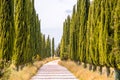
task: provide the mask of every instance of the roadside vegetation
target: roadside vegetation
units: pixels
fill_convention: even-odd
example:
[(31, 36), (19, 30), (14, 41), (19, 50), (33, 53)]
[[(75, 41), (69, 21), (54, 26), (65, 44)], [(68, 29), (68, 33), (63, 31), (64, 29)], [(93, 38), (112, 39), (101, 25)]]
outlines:
[(99, 71), (99, 66), (96, 71), (90, 70), (89, 69), (88, 65), (89, 66), (88, 64), (86, 68), (85, 69), (83, 64), (80, 65), (74, 62), (75, 61), (68, 60), (66, 61), (59, 61), (59, 64), (65, 67), (70, 71), (80, 80), (114, 80), (114, 76), (112, 75), (114, 75), (112, 67), (111, 70), (110, 75), (108, 78), (106, 74), (106, 69), (104, 66), (103, 71), (102, 76)]
[(13, 65), (11, 65), (8, 69), (7, 67), (6, 71), (3, 76), (0, 80), (30, 80), (31, 77), (35, 75), (39, 68), (44, 64), (53, 60), (59, 59), (56, 57), (54, 58), (46, 58), (42, 60), (38, 61), (34, 61), (33, 64), (29, 64), (23, 67), (21, 70), (17, 71), (15, 66)]

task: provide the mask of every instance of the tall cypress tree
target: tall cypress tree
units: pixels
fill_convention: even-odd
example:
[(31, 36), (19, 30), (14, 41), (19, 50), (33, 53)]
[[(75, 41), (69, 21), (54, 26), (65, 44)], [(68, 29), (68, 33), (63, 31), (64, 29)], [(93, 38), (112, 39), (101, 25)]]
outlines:
[(87, 0), (79, 0), (80, 2), (79, 1), (80, 5), (79, 3), (80, 7), (79, 5), (80, 9), (80, 21), (79, 34), (79, 44), (78, 42), (79, 46), (79, 50), (80, 60), (82, 62), (86, 62), (86, 36), (87, 26), (86, 28), (87, 24), (88, 16), (89, 9), (89, 5), (90, 3), (89, 2), (91, 1)]
[(120, 56), (119, 58), (120, 54), (120, 1), (117, 1), (117, 5), (114, 11), (114, 43), (111, 55), (111, 64), (113, 68), (114, 66), (115, 72), (115, 80), (120, 80)]
[(75, 55), (74, 54), (74, 41), (75, 37), (74, 39), (74, 33), (73, 35), (74, 31), (74, 27), (75, 23), (74, 23), (76, 11), (76, 6), (74, 4), (72, 17), (70, 24), (70, 59), (74, 60)]
[(26, 17), (27, 31), (27, 36), (26, 47), (25, 51), (26, 55), (24, 56), (25, 58), (26, 63), (27, 62), (31, 62), (32, 60), (32, 58), (33, 54), (31, 44), (32, 46), (31, 37), (31, 26), (32, 28), (31, 23), (31, 12), (32, 14), (31, 10), (32, 6), (32, 2), (30, 0), (26, 0), (25, 4), (26, 8), (25, 10), (26, 10), (25, 14), (26, 12)]
[(66, 59), (70, 58), (70, 17), (69, 15), (63, 24), (63, 34), (61, 42), (61, 51), (60, 49), (61, 53), (61, 59)]
[(1, 1), (0, 2), (0, 60), (2, 61), (6, 61), (6, 62), (11, 60), (13, 47), (13, 29), (14, 31), (13, 24), (13, 0), (9, 0), (5, 1), (7, 0), (3, 0)]
[(55, 54), (55, 53), (54, 50), (55, 52), (54, 45), (55, 45), (54, 42), (54, 38), (52, 38), (52, 58)]
[(36, 32), (35, 30), (36, 36), (36, 55), (37, 53), (40, 57), (40, 45), (41, 47), (40, 40), (40, 36), (41, 38), (40, 34), (41, 36), (40, 27), (40, 22), (37, 14), (36, 19)]
[(23, 0), (17, 1), (15, 0), (14, 5), (15, 3), (15, 15), (14, 19), (15, 33), (14, 49), (13, 59), (13, 63), (18, 66), (19, 65), (24, 63), (24, 57), (23, 56), (25, 48), (26, 44), (25, 46), (27, 35), (26, 37), (27, 27), (25, 21), (24, 13), (25, 9), (24, 11), (25, 4), (24, 6), (25, 1)]
[(61, 60), (63, 60), (63, 56), (64, 46), (63, 39), (63, 35), (61, 40), (60, 47), (60, 56)]
[(42, 35), (42, 53), (41, 57), (44, 58), (46, 57), (46, 46), (45, 35)]
[(51, 55), (51, 41), (49, 36), (47, 37), (46, 46), (46, 54), (45, 52), (46, 56), (46, 57), (50, 57)]
[(34, 0), (31, 0), (32, 4), (30, 5), (32, 6), (31, 9), (31, 20), (30, 18), (31, 22), (30, 20), (31, 24), (31, 31), (30, 29), (31, 33), (31, 44), (32, 42), (31, 47), (33, 56), (37, 55), (36, 54), (36, 48), (35, 47), (36, 43), (35, 39), (36, 41), (36, 34), (35, 36), (36, 32), (35, 33), (36, 25), (36, 15), (34, 5)]

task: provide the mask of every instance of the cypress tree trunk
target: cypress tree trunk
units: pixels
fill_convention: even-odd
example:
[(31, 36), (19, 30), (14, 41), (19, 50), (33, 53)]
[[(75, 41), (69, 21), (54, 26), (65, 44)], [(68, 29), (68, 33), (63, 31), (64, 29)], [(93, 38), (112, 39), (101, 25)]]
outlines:
[(79, 65), (83, 64), (79, 61), (77, 61), (77, 64)]
[(107, 78), (108, 76), (109, 78), (110, 72), (110, 67), (106, 67)]
[(16, 65), (16, 71), (19, 71), (19, 67), (20, 66)]
[(114, 73), (115, 80), (120, 80), (120, 69), (115, 68), (114, 70), (115, 74)]
[(93, 65), (89, 64), (89, 70), (92, 70), (92, 66)]
[(99, 70), (101, 76), (102, 74), (102, 66), (99, 66)]
[(87, 64), (85, 62), (83, 66), (85, 68), (87, 68)]
[(97, 70), (97, 66), (95, 65), (93, 65), (93, 71), (96, 71)]

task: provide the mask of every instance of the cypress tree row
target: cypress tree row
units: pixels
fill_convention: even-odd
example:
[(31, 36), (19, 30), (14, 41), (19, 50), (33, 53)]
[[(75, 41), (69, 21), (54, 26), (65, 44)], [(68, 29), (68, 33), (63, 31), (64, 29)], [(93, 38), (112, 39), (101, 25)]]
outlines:
[(42, 58), (50, 57), (51, 55), (51, 40), (48, 36), (48, 39), (46, 40), (44, 35), (41, 32), (40, 25), (40, 21), (37, 14), (36, 13), (34, 6), (34, 0), (18, 0), (20, 1), (14, 0), (3, 0), (1, 1), (0, 2), (0, 76), (2, 71), (3, 73), (5, 70), (6, 64), (11, 65), (7, 63), (9, 63), (13, 64), (16, 66), (16, 70), (18, 70), (23, 66), (26, 64), (31, 63), (35, 60), (44, 59)]
[[(86, 67), (86, 62), (87, 63), (91, 66), (90, 67), (89, 69), (93, 69), (93, 71), (95, 71), (97, 67), (98, 66), (99, 66), (99, 70), (102, 75), (102, 67), (105, 66), (106, 66), (107, 74), (108, 77), (110, 73), (110, 67), (113, 67), (115, 70), (115, 80), (119, 80), (120, 78), (120, 57), (119, 59), (120, 53), (120, 12), (120, 1), (118, 0), (95, 0), (90, 3), (90, 0), (78, 0), (77, 3), (76, 8), (74, 5), (73, 9), (73, 13), (71, 18), (70, 19), (70, 23), (68, 23), (67, 24), (69, 24), (69, 28), (67, 27), (66, 27), (67, 18), (64, 23), (63, 35), (61, 40), (60, 51), (61, 59), (64, 59), (63, 53), (67, 54), (71, 60), (82, 62), (85, 64), (84, 67)], [(67, 49), (66, 50), (67, 45), (70, 45), (70, 47), (68, 51), (66, 51)], [(66, 45), (66, 40), (69, 40), (69, 43), (67, 44)], [(69, 30), (69, 35), (65, 34), (67, 33), (67, 30)]]

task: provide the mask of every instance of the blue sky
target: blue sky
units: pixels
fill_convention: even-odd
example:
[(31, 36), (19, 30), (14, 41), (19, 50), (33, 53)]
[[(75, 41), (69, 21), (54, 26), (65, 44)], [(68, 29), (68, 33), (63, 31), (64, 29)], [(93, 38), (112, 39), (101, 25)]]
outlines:
[(57, 46), (61, 39), (63, 30), (63, 23), (65, 19), (67, 16), (67, 15), (71, 15), (72, 13), (73, 5), (75, 5), (77, 1), (78, 0), (35, 0), (35, 7), (36, 11), (39, 15), (39, 19), (41, 20), (41, 29), (42, 33), (46, 35), (46, 36), (49, 35), (50, 35), (51, 39), (53, 36), (55, 39), (55, 45), (57, 48)]

